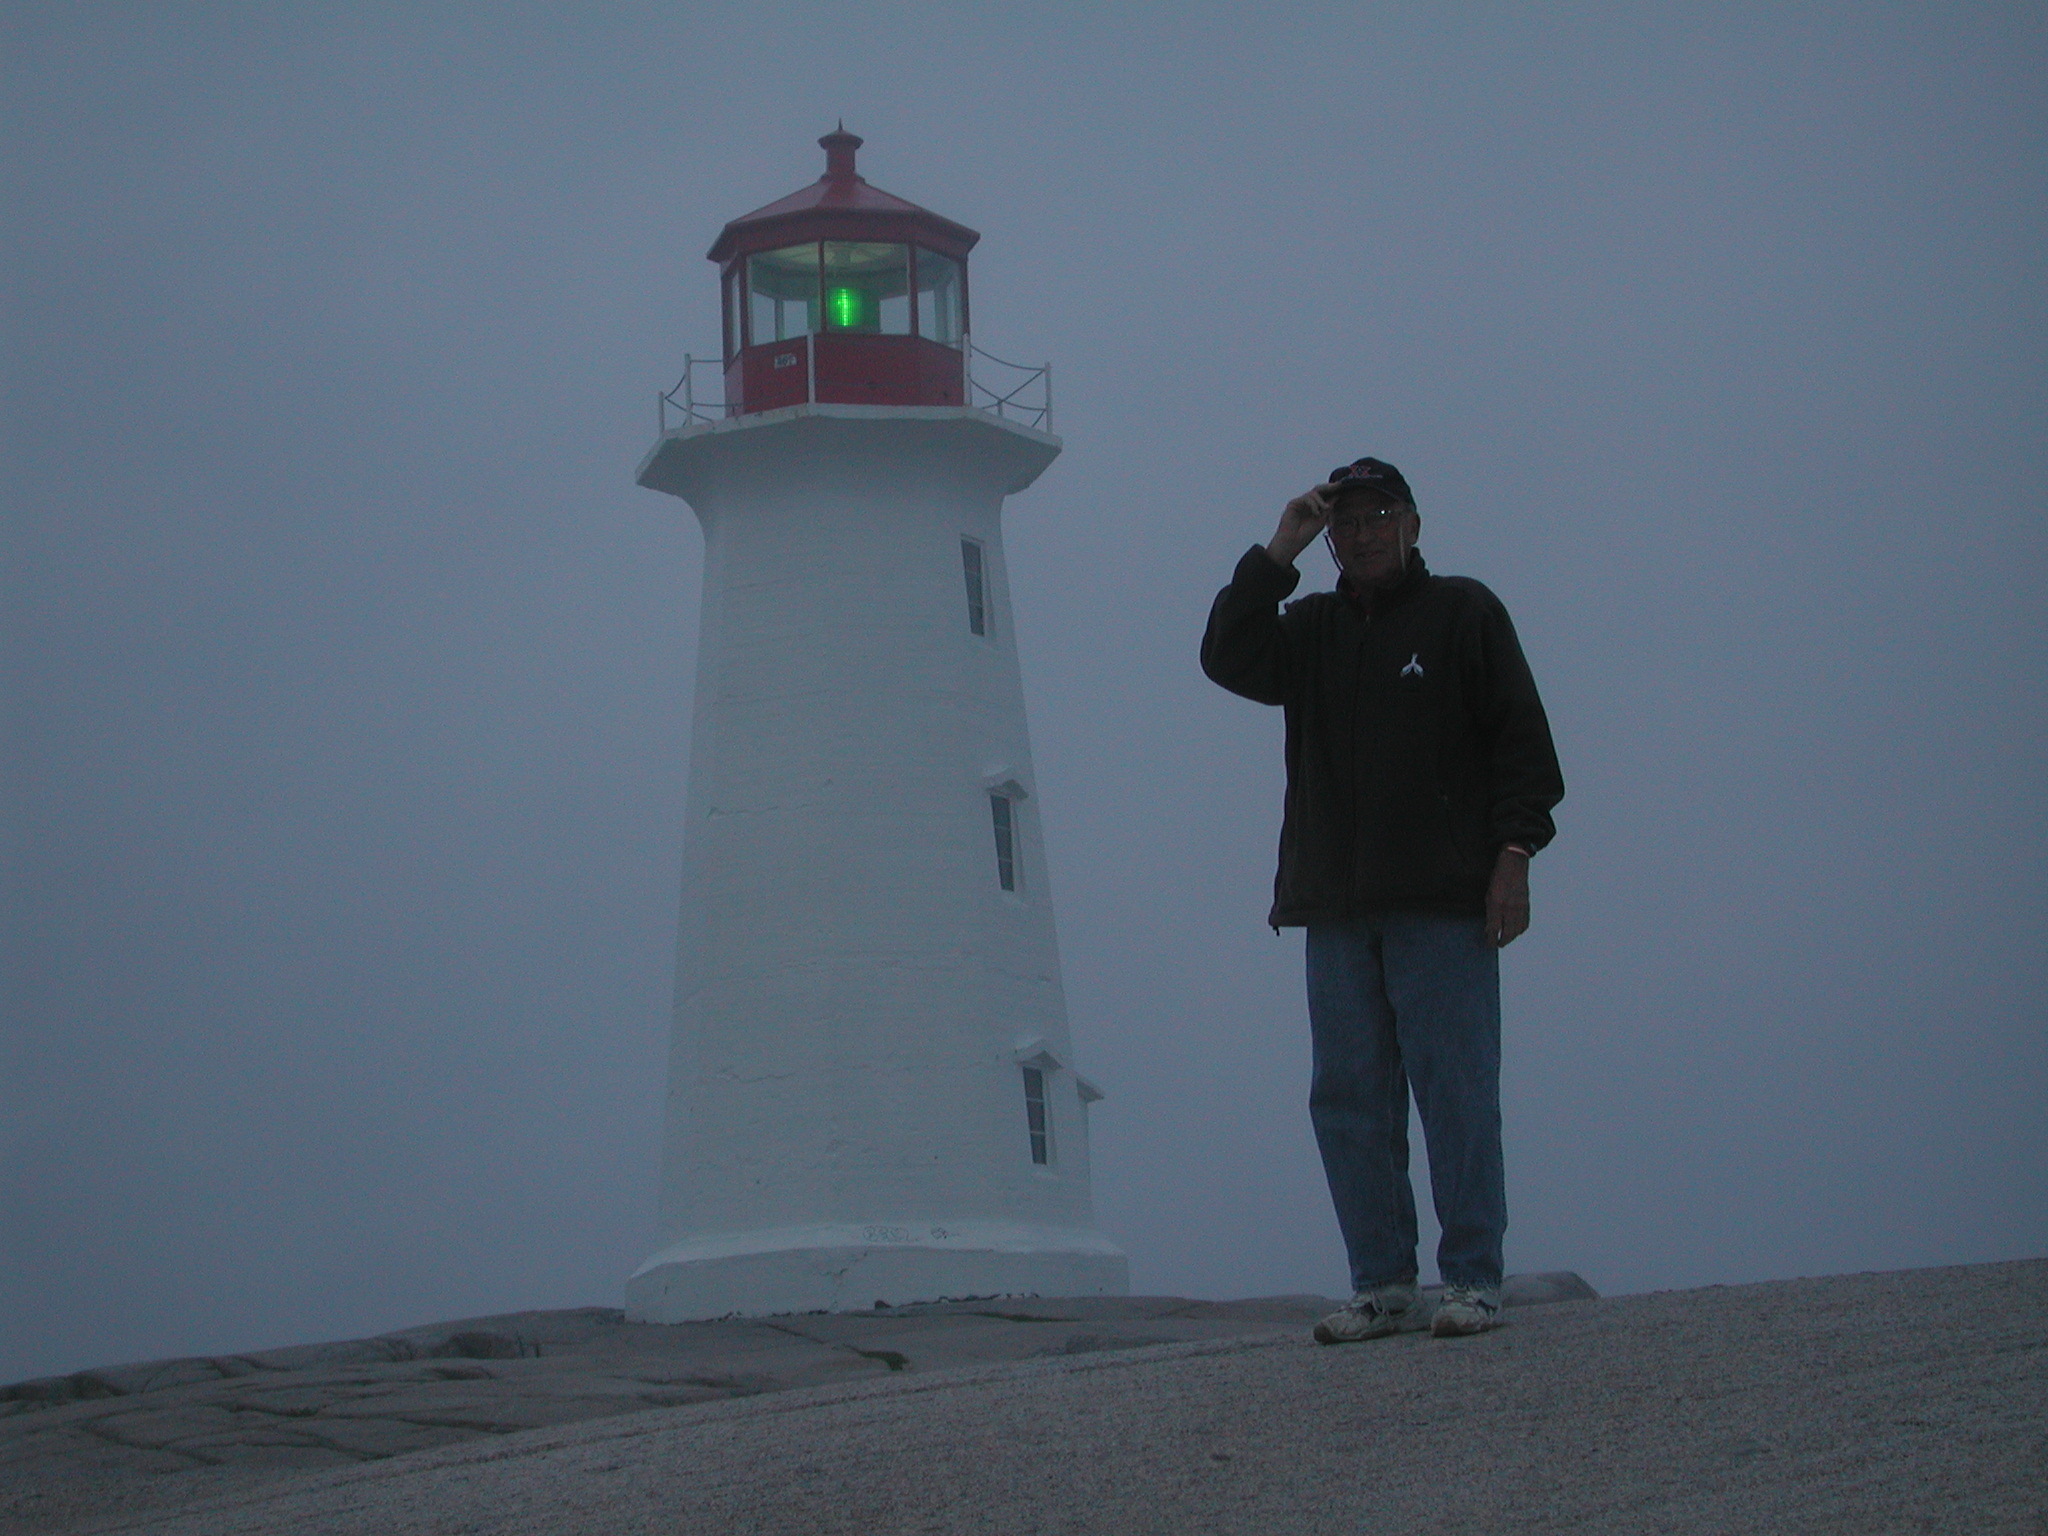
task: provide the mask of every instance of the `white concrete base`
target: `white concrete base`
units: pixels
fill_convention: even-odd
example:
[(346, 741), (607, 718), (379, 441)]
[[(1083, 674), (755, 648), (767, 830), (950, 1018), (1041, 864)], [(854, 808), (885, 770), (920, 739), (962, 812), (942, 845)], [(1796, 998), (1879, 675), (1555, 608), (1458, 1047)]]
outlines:
[(1073, 1296), (1129, 1294), (1126, 1256), (1098, 1233), (976, 1222), (962, 1225), (830, 1225), (700, 1237), (673, 1245), (650, 1258), (626, 1283), (626, 1315), (630, 1321), (669, 1323), (725, 1317), (870, 1310), (877, 1301), (893, 1306), (953, 1299), (1016, 1295)]

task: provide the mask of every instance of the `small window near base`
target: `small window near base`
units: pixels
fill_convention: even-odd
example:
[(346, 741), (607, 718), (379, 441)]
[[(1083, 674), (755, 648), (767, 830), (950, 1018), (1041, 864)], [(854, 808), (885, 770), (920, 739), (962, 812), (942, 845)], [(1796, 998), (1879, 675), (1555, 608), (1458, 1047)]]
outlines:
[(1045, 1074), (1041, 1068), (1025, 1066), (1022, 1070), (1031, 1160), (1035, 1165), (1046, 1166), (1050, 1164), (1050, 1133), (1047, 1107)]

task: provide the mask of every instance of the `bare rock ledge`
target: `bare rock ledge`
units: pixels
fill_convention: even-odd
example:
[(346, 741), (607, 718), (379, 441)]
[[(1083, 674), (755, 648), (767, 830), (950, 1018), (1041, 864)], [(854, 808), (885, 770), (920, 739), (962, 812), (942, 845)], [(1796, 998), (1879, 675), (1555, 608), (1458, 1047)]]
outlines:
[(1439, 1342), (1419, 1333), (1332, 1350), (1310, 1344), (1305, 1325), (1333, 1303), (1309, 1296), (1221, 1304), (1169, 1298), (1003, 1301), (665, 1326), (627, 1324), (611, 1309), (513, 1314), (341, 1344), (96, 1371), (0, 1389), (0, 1533), (342, 1536), (629, 1536), (658, 1532), (1200, 1532), (1557, 1531), (2043, 1532), (2048, 1514), (2048, 1260), (1599, 1299), (1573, 1275), (1524, 1277), (1510, 1327), (1478, 1338)]

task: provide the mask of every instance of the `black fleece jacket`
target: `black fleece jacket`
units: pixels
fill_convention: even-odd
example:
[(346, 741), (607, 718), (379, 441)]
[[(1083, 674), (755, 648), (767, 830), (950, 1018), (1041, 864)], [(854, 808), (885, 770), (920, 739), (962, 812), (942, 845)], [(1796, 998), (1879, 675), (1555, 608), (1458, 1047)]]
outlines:
[(1301, 576), (1254, 545), (1214, 602), (1200, 655), (1205, 674), (1233, 693), (1285, 709), (1287, 788), (1271, 925), (1294, 926), (1400, 908), (1480, 915), (1498, 849), (1509, 842), (1540, 850), (1555, 834), (1550, 812), (1563, 796), (1563, 783), (1545, 714), (1507, 611), (1477, 580), (1430, 575), (1417, 551), (1399, 585), (1376, 599), (1371, 610), (1341, 591), (1316, 593), (1278, 610)]

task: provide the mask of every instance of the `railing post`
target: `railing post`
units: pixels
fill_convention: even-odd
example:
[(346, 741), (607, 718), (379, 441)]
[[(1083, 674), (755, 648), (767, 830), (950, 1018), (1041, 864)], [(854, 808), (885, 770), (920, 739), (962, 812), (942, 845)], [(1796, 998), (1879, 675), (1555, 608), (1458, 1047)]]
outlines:
[(684, 391), (685, 397), (686, 427), (694, 427), (696, 423), (696, 414), (694, 404), (693, 358), (691, 354), (685, 353)]
[(963, 405), (969, 408), (974, 408), (973, 393), (972, 360), (973, 351), (970, 334), (963, 330), (961, 341), (963, 361)]
[(806, 337), (807, 403), (816, 404), (816, 355), (817, 331), (807, 328)]
[(1044, 390), (1044, 430), (1050, 435), (1053, 431), (1052, 380), (1052, 366), (1049, 361), (1043, 366)]

